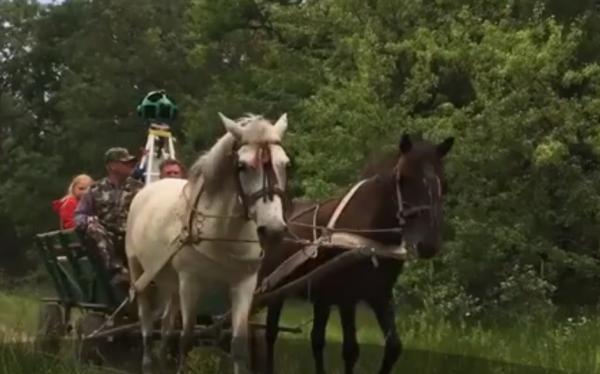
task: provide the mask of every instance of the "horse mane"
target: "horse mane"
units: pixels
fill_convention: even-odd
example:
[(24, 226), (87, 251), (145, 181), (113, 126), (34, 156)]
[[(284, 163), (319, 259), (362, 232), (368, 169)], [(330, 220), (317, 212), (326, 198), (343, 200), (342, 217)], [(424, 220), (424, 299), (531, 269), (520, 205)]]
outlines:
[(231, 134), (227, 132), (207, 151), (200, 155), (199, 157), (190, 169), (189, 175), (188, 179), (192, 182), (197, 181), (202, 175), (206, 181), (220, 180), (222, 178), (225, 171), (230, 170), (226, 162), (231, 161), (231, 152), (235, 142), (235, 138)]
[[(388, 174), (396, 165), (400, 156), (398, 148), (394, 148), (394, 149), (376, 153), (367, 159), (369, 160), (363, 169), (361, 175), (362, 178), (369, 178), (378, 175), (380, 176)], [(423, 139), (420, 135), (416, 135), (413, 140), (411, 154), (420, 154), (422, 155), (435, 149), (435, 144)]]
[(389, 174), (398, 161), (399, 156), (397, 148), (393, 150), (389, 150), (383, 153), (379, 153), (370, 157), (368, 162), (360, 174), (361, 178), (366, 179), (374, 176), (379, 175)]

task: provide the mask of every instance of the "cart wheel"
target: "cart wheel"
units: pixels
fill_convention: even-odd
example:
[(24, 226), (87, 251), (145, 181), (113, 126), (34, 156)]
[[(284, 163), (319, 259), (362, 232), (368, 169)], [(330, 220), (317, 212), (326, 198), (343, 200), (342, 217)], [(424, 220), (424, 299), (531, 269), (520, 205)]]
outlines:
[(107, 355), (110, 351), (109, 341), (105, 338), (98, 338), (84, 339), (84, 337), (89, 335), (98, 329), (105, 323), (106, 319), (105, 315), (94, 312), (90, 312), (83, 315), (77, 322), (75, 328), (76, 339), (75, 350), (76, 359), (80, 362), (85, 364), (89, 363), (99, 365), (107, 361)]
[(60, 339), (63, 338), (66, 333), (66, 325), (64, 321), (64, 313), (63, 309), (59, 304), (53, 303), (45, 303), (40, 306), (38, 320), (38, 328), (35, 343), (36, 349), (49, 354), (57, 354), (60, 349)]
[(267, 352), (266, 331), (264, 328), (259, 328), (251, 326), (249, 328), (249, 338), (250, 366), (253, 373), (266, 373), (267, 356)]

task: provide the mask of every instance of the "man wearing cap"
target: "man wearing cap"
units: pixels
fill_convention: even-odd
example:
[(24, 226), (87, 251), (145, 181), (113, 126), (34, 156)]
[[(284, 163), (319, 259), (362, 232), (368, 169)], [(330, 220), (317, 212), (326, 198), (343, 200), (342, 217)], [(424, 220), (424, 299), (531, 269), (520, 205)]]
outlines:
[(108, 150), (105, 154), (105, 161), (107, 176), (93, 184), (80, 201), (75, 213), (75, 222), (78, 229), (83, 231), (85, 235), (94, 240), (104, 262), (111, 274), (125, 273), (127, 267), (125, 263), (124, 242), (128, 211), (134, 196), (144, 185), (131, 177), (136, 159), (125, 148), (115, 147)]

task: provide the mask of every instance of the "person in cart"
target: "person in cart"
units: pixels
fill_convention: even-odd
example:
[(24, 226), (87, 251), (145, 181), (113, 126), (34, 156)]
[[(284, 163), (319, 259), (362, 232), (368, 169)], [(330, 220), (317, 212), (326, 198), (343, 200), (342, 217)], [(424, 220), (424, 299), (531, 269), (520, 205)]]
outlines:
[(162, 162), (159, 167), (159, 179), (170, 178), (182, 179), (185, 178), (186, 172), (184, 166), (178, 160), (172, 159), (167, 159)]
[(62, 198), (52, 201), (52, 207), (59, 217), (59, 226), (60, 230), (66, 230), (73, 229), (75, 226), (74, 216), (75, 210), (81, 198), (87, 191), (89, 187), (93, 182), (93, 180), (88, 174), (80, 174), (73, 178), (67, 190), (67, 194)]
[(106, 176), (93, 184), (80, 201), (75, 212), (75, 222), (77, 229), (83, 232), (86, 236), (94, 241), (102, 259), (111, 276), (116, 277), (118, 282), (128, 280), (126, 259), (124, 248), (124, 242), (127, 219), (130, 205), (134, 197), (144, 184), (132, 178), (131, 175), (136, 162), (136, 157), (131, 155), (125, 148), (115, 147), (108, 150), (105, 154)]
[[(159, 167), (159, 179), (170, 178), (182, 179), (186, 178), (186, 170), (182, 163), (175, 159), (167, 159), (162, 161)], [(145, 176), (146, 170), (138, 165), (137, 165), (132, 173), (132, 177), (137, 180), (141, 182), (145, 181)]]

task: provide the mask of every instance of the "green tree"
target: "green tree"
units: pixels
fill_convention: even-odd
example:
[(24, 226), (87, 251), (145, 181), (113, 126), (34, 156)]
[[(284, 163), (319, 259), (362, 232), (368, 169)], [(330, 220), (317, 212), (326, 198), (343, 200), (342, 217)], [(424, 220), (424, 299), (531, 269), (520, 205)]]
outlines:
[[(433, 7), (423, 2), (371, 1), (321, 1), (292, 5), (275, 2), (217, 2), (207, 0), (195, 2), (190, 9), (190, 30), (196, 45), (192, 52), (198, 66), (210, 62), (218, 66), (198, 116), (210, 120), (223, 104), (237, 112), (255, 108), (272, 115), (278, 111), (291, 111), (289, 144), (296, 157), (296, 190), (314, 197), (328, 196), (355, 179), (371, 150), (394, 148), (402, 130), (418, 131), (435, 140), (450, 135), (457, 136), (457, 145), (448, 162), (451, 191), (448, 202), (449, 232), (446, 254), (435, 261), (438, 282), (455, 279), (468, 293), (491, 302), (516, 279), (511, 273), (532, 264), (544, 281), (560, 286), (554, 296), (569, 295), (586, 284), (597, 290), (598, 214), (597, 92), (598, 66), (583, 57), (593, 44), (591, 21), (595, 16), (588, 1), (566, 11), (560, 2), (530, 2), (440, 1)], [(189, 122), (186, 131), (200, 134), (203, 130)], [(592, 294), (579, 292), (581, 303)]]

